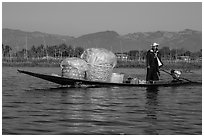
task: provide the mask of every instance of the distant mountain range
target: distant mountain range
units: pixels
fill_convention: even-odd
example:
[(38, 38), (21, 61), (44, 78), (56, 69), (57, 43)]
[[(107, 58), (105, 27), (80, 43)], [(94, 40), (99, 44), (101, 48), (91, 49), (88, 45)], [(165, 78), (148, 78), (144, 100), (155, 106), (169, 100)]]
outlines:
[(164, 47), (168, 47), (176, 49), (183, 48), (187, 50), (194, 51), (192, 52), (202, 49), (202, 32), (188, 29), (182, 31), (176, 32), (161, 31), (151, 32), (143, 32), (131, 33), (124, 35), (120, 35), (114, 31), (107, 31), (94, 33), (83, 35), (79, 37), (75, 37), (63, 35), (51, 34), (40, 32), (27, 32), (19, 30), (4, 28), (2, 31), (2, 44), (11, 46), (14, 51), (20, 50), (26, 47), (26, 42), (29, 50), (33, 45), (40, 46), (41, 44), (51, 46), (57, 45), (65, 43), (69, 46), (70, 45), (74, 47), (78, 47), (89, 48), (93, 47), (104, 48), (111, 50), (114, 52), (124, 52), (132, 50), (140, 50), (149, 49), (151, 43), (156, 42), (160, 44), (160, 48)]

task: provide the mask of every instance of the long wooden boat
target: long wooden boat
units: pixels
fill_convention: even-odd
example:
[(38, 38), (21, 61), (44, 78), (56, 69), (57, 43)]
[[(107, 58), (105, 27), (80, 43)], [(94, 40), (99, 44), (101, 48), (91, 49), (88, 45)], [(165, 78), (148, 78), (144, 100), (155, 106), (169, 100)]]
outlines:
[(159, 82), (152, 84), (138, 84), (120, 83), (114, 83), (106, 82), (92, 81), (76, 79), (62, 77), (60, 76), (49, 75), (36, 73), (31, 72), (22, 70), (18, 70), (18, 72), (22, 73), (35, 77), (49, 81), (57, 84), (71, 86), (73, 87), (78, 86), (88, 86), (105, 87), (158, 87), (160, 86), (165, 87), (178, 86), (189, 85), (193, 85), (202, 84), (201, 82), (197, 82), (181, 81), (175, 82), (169, 81), (163, 82)]

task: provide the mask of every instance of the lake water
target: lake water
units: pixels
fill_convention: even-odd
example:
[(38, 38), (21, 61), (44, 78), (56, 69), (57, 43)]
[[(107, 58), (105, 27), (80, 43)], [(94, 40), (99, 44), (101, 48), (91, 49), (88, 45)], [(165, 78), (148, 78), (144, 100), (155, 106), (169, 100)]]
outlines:
[[(86, 134), (95, 134), (124, 135), (128, 134), (143, 135), (186, 135), (190, 134), (193, 135), (202, 134), (202, 86), (165, 87), (162, 87), (151, 89), (135, 87), (111, 88), (61, 88), (59, 85), (19, 73), (17, 73), (17, 69), (22, 69), (30, 71), (49, 74), (54, 73), (60, 73), (60, 68), (28, 68), (17, 68), (3, 67), (2, 72), (2, 134), (36, 134), (40, 135), (44, 134), (48, 135), (59, 134), (75, 134), (79, 135)], [(123, 72), (131, 75), (133, 74), (144, 80), (145, 70), (141, 69), (117, 69), (116, 72)], [(201, 69), (192, 73), (184, 74), (185, 77), (197, 81), (202, 79), (202, 74)], [(171, 78), (164, 73), (161, 73), (161, 79), (166, 79)]]

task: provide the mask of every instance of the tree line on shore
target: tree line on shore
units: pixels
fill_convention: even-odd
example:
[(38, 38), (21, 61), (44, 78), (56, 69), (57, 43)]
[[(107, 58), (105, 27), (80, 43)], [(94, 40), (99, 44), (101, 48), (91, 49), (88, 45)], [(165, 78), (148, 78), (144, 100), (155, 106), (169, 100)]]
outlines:
[[(36, 47), (34, 44), (29, 50), (24, 48), (22, 50), (18, 51), (13, 51), (12, 47), (11, 46), (2, 44), (2, 57), (5, 58), (25, 59), (41, 59), (47, 57), (56, 58), (75, 57), (81, 57), (79, 56), (83, 53), (84, 49), (83, 47), (74, 47), (74, 49), (72, 45), (67, 45), (64, 43), (61, 44), (52, 46), (50, 46), (41, 44), (41, 45)], [(182, 48), (180, 49), (171, 49), (168, 47), (164, 47), (158, 50), (161, 52), (162, 59), (169, 60), (174, 60), (178, 58), (176, 57), (183, 56), (189, 56), (191, 60), (195, 60), (200, 58), (201, 56), (202, 58), (202, 48), (200, 51), (194, 52), (189, 51)], [(123, 54), (127, 55), (129, 61), (130, 60), (144, 60), (146, 55), (147, 50), (130, 50), (130, 51), (122, 53)]]

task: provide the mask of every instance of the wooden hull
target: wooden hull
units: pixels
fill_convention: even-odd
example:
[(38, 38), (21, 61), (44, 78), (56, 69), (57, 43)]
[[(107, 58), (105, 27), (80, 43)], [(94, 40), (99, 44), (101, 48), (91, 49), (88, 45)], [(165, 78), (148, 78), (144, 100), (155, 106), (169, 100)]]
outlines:
[(159, 86), (164, 87), (179, 86), (197, 84), (203, 84), (199, 82), (192, 82), (186, 81), (174, 82), (168, 81), (170, 82), (158, 82), (154, 84), (137, 84), (119, 83), (111, 83), (107, 82), (91, 81), (75, 79), (67, 78), (58, 76), (48, 75), (36, 73), (31, 72), (22, 70), (18, 70), (18, 72), (22, 73), (35, 77), (49, 81), (57, 84), (71, 86), (88, 86), (105, 87), (161, 87)]

